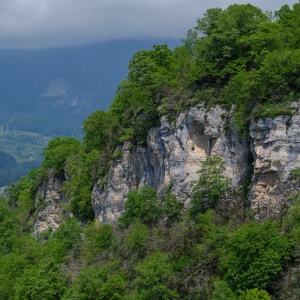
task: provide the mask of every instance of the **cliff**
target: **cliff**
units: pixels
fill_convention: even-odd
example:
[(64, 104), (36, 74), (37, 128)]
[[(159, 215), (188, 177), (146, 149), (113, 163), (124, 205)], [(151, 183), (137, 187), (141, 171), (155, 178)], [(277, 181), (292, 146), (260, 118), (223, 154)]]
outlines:
[[(294, 112), (293, 116), (279, 116), (275, 118), (270, 118), (260, 119), (256, 122), (252, 123), (250, 127), (251, 148), (254, 158), (254, 175), (252, 181), (252, 188), (250, 193), (251, 205), (256, 213), (258, 218), (271, 218), (281, 214), (287, 209), (287, 195), (290, 191), (288, 190), (289, 182), (289, 175), (292, 170), (300, 167), (300, 117), (298, 104), (294, 104)], [(298, 187), (293, 188), (298, 190)]]
[[(150, 185), (156, 189), (159, 194), (163, 194), (168, 185), (172, 184), (171, 192), (188, 206), (192, 190), (192, 184), (198, 177), (197, 173), (203, 160), (209, 155), (216, 155), (221, 157), (226, 166), (226, 175), (232, 179), (232, 184), (237, 187), (244, 181), (249, 174), (253, 174), (250, 189), (250, 201), (257, 218), (271, 218), (281, 214), (286, 206), (285, 188), (287, 184), (290, 171), (295, 168), (300, 167), (300, 116), (296, 108), (293, 116), (279, 116), (275, 118), (260, 119), (251, 124), (249, 137), (241, 138), (234, 130), (231, 113), (218, 106), (212, 108), (208, 110), (202, 105), (197, 105), (185, 113), (181, 113), (175, 121), (170, 124), (166, 117), (162, 117), (160, 127), (151, 129), (148, 134), (147, 146), (140, 145), (134, 146), (129, 142), (125, 142), (117, 149), (122, 155), (113, 161), (108, 174), (107, 182), (102, 186), (103, 178), (99, 179), (94, 185), (92, 193), (92, 205), (98, 222), (111, 223), (115, 222), (122, 212), (127, 193), (133, 189), (140, 188), (145, 185)], [(58, 226), (62, 209), (61, 204), (64, 198), (61, 192), (62, 183), (52, 179), (42, 186), (39, 195), (44, 195), (44, 208), (39, 211), (36, 221), (35, 228), (36, 233), (44, 231), (48, 226), (55, 230)]]
[(43, 182), (43, 183), (39, 188), (37, 195), (35, 199), (35, 207), (37, 211), (37, 215), (34, 224), (34, 229), (33, 234), (36, 238), (40, 233), (47, 231), (49, 229), (55, 231), (59, 226), (63, 220), (64, 208), (64, 203), (66, 203), (65, 197), (62, 191), (63, 182), (55, 177), (51, 177)]

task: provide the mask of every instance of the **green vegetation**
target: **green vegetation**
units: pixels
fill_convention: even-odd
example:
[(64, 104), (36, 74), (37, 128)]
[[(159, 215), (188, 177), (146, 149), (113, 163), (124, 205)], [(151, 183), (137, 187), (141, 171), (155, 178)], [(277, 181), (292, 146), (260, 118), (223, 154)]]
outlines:
[(18, 131), (0, 132), (0, 150), (1, 148), (0, 157), (0, 186), (5, 186), (20, 179), (21, 176), (25, 175), (32, 169), (40, 167), (43, 160), (43, 156), (42, 151), (47, 144), (51, 139), (40, 134), (28, 132)]
[(202, 164), (201, 168), (198, 172), (199, 178), (197, 182), (193, 188), (193, 193), (191, 199), (191, 204), (189, 209), (189, 213), (191, 217), (196, 217), (199, 213), (203, 213), (210, 209), (215, 209), (217, 206), (222, 196), (224, 197), (229, 190), (230, 184), (230, 180), (223, 175), (223, 173), (225, 170), (225, 166), (220, 157), (216, 156), (208, 156), (206, 160)]
[[(160, 200), (153, 187), (146, 186), (140, 190), (131, 191), (125, 204), (125, 211), (115, 226), (93, 222), (82, 223), (75, 217), (67, 219), (56, 232), (45, 232), (37, 242), (30, 233), (32, 213), (34, 209), (32, 201), (36, 186), (45, 178), (41, 170), (33, 172), (8, 190), (8, 202), (4, 197), (0, 198), (0, 280), (0, 291), (1, 299), (174, 299), (228, 299), (236, 300), (259, 299), (284, 299), (288, 295), (295, 296), (299, 294), (298, 270), (300, 219), (299, 206), (297, 202), (280, 223), (273, 221), (258, 222), (254, 220), (246, 207), (243, 215), (248, 217), (241, 222), (236, 222), (238, 211), (233, 211), (230, 216), (223, 216), (224, 210), (218, 208), (223, 202), (219, 202), (222, 190), (222, 198), (226, 198), (226, 193), (233, 195), (228, 180), (222, 173), (224, 163), (217, 157), (208, 157), (199, 172), (202, 178), (198, 180), (193, 191), (190, 211), (182, 213), (182, 205), (169, 190)], [(295, 181), (299, 184), (298, 169), (291, 173)], [(51, 144), (60, 147), (64, 143), (60, 140)], [(72, 140), (66, 139), (66, 145), (72, 144)], [(208, 190), (208, 181), (212, 183)]]
[[(300, 2), (292, 8), (285, 6), (275, 13), (266, 13), (251, 5), (233, 5), (224, 10), (216, 8), (208, 10), (183, 41), (183, 45), (171, 51), (166, 45), (154, 45), (152, 50), (136, 52), (130, 63), (128, 77), (121, 84), (109, 111), (98, 111), (89, 116), (83, 124), (84, 135), (83, 142), (70, 137), (52, 139), (44, 150), (45, 158), (40, 169), (33, 171), (7, 189), (7, 198), (0, 197), (0, 299), (7, 299), (231, 299), (236, 300), (259, 299), (298, 299), (300, 294), (299, 278), (300, 228), (299, 191), (288, 196), (293, 207), (279, 221), (255, 221), (242, 192), (231, 189), (230, 181), (224, 174), (224, 163), (217, 157), (210, 156), (203, 162), (192, 191), (190, 207), (185, 207), (171, 192), (171, 184), (161, 196), (150, 186), (128, 192), (125, 210), (115, 225), (95, 223), (91, 202), (91, 193), (95, 182), (105, 185), (108, 170), (114, 160), (122, 159), (119, 145), (128, 140), (132, 148), (145, 144), (148, 130), (159, 123), (159, 115), (166, 114), (171, 121), (182, 111), (200, 102), (204, 102), (208, 108), (217, 103), (229, 108), (235, 107), (234, 121), (241, 134), (246, 134), (248, 124), (253, 118), (292, 114), (288, 103), (299, 98), (300, 53), (299, 24)], [(38, 209), (34, 203), (40, 184), (53, 176), (63, 181), (63, 192), (67, 199), (65, 220), (55, 232), (47, 231), (36, 240), (30, 234)], [(291, 174), (291, 184), (299, 187), (299, 170), (295, 169)], [(228, 196), (233, 207), (225, 205)], [(7, 163), (15, 163), (6, 156)]]

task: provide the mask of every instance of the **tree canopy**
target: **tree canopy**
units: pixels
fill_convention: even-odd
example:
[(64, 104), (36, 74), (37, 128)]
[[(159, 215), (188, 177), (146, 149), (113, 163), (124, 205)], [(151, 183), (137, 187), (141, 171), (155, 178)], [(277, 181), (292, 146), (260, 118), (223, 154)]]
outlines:
[[(83, 142), (70, 137), (61, 137), (51, 140), (44, 151), (45, 159), (40, 169), (34, 170), (6, 190), (6, 197), (0, 196), (0, 299), (119, 299), (227, 299), (236, 300), (259, 299), (299, 299), (300, 291), (299, 259), (300, 255), (300, 223), (299, 192), (287, 196), (293, 206), (279, 222), (273, 220), (257, 222), (245, 198), (232, 192), (229, 179), (224, 174), (224, 164), (219, 157), (209, 155), (199, 168), (199, 179), (195, 182), (190, 203), (185, 205), (171, 193), (170, 185), (158, 194), (152, 186), (145, 186), (131, 190), (124, 205), (124, 212), (115, 225), (99, 224), (95, 221), (91, 200), (94, 184), (105, 194), (109, 167), (114, 163), (122, 160), (121, 144), (128, 141), (133, 150), (146, 144), (149, 129), (159, 125), (159, 118), (164, 114), (171, 123), (178, 114), (203, 101), (207, 109), (216, 104), (234, 110), (234, 130), (241, 134), (247, 134), (249, 122), (255, 118), (292, 113), (288, 103), (300, 99), (300, 3), (295, 3), (292, 8), (286, 5), (275, 12), (265, 12), (249, 4), (242, 5), (234, 4), (225, 9), (217, 8), (209, 9), (188, 32), (181, 45), (172, 50), (166, 45), (154, 45), (151, 50), (142, 50), (133, 55), (129, 65), (127, 78), (120, 84), (109, 111), (95, 111), (83, 123)], [(56, 231), (47, 230), (35, 239), (31, 234), (35, 218), (44, 204), (34, 202), (41, 197), (39, 186), (54, 176), (63, 184), (62, 193), (67, 200), (64, 204), (63, 222)], [(233, 209), (224, 218), (221, 201), (230, 192), (242, 211), (242, 217)], [(292, 171), (290, 179), (299, 187), (299, 170)]]

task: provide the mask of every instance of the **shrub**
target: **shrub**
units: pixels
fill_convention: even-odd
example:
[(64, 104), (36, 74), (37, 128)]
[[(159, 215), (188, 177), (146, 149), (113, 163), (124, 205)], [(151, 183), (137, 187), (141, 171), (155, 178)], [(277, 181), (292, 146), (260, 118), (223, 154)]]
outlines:
[(148, 238), (149, 234), (149, 230), (147, 229), (146, 225), (139, 223), (135, 223), (130, 226), (129, 231), (125, 239), (127, 247), (132, 251), (139, 252), (140, 254), (144, 253), (146, 249), (146, 245)]
[[(137, 265), (136, 269), (138, 273), (138, 277), (134, 281), (135, 290), (133, 298), (134, 299), (136, 298), (141, 300), (156, 299), (178, 299), (178, 295), (176, 291), (172, 290), (168, 285), (173, 276), (173, 272), (171, 268), (171, 264), (167, 260), (166, 254), (159, 252), (155, 252), (149, 256), (143, 261)], [(135, 296), (138, 295), (138, 297)]]
[(286, 237), (282, 236), (278, 231), (278, 225), (274, 222), (268, 221), (262, 224), (255, 222), (245, 224), (239, 228), (229, 236), (226, 243), (223, 247), (223, 253), (221, 257), (221, 269), (223, 270), (225, 277), (231, 288), (235, 290), (239, 289), (244, 290), (253, 288), (264, 289), (272, 282), (277, 279), (283, 269), (283, 263), (289, 258), (290, 252), (290, 245)]
[(144, 186), (140, 191), (136, 190), (131, 191), (128, 193), (128, 197), (124, 205), (125, 211), (119, 219), (119, 223), (122, 225), (127, 226), (132, 223), (138, 222), (142, 223), (146, 225), (153, 225), (162, 215), (162, 208), (159, 202), (158, 203), (158, 198), (156, 192), (152, 187), (148, 186)]

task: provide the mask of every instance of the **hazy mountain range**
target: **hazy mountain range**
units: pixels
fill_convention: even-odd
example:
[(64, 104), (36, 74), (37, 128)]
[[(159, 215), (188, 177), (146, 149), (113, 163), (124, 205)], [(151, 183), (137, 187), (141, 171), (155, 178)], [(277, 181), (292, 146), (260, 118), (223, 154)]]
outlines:
[[(37, 133), (42, 135), (39, 142), (40, 148), (35, 151), (41, 151), (48, 138), (43, 137), (67, 136), (82, 137), (81, 127), (83, 122), (91, 112), (101, 109), (106, 110), (112, 101), (117, 87), (126, 76), (128, 63), (134, 53), (142, 49), (151, 49), (154, 44), (168, 44), (170, 48), (180, 44), (180, 41), (172, 40), (118, 40), (81, 47), (38, 50), (0, 50), (0, 140), (1, 150), (5, 154), (0, 156), (0, 187), (1, 185), (1, 171), (5, 170), (4, 179), (9, 172), (9, 166), (20, 169), (18, 165), (11, 158), (5, 161), (10, 154), (16, 162), (23, 163), (30, 161), (30, 166), (41, 162), (32, 161), (32, 157), (40, 157), (34, 153), (26, 160), (22, 154), (23, 160), (18, 157), (18, 149), (27, 152), (24, 145), (26, 138), (22, 137), (19, 142), (13, 137), (15, 149), (5, 146), (10, 138), (9, 132), (18, 132), (17, 136), (21, 137), (23, 132)], [(29, 170), (23, 168), (15, 173), (25, 173)]]

